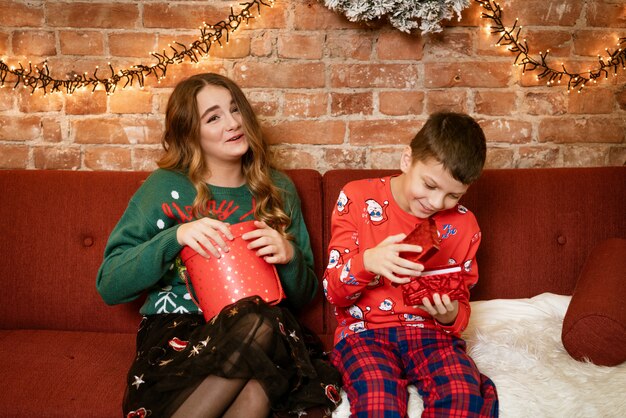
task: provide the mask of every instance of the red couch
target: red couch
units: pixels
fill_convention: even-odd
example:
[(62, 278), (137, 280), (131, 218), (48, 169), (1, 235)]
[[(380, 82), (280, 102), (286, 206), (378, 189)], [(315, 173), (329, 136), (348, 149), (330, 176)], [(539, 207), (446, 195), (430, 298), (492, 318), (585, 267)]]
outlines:
[[(125, 208), (130, 197), (148, 173), (141, 172), (86, 172), (27, 170), (0, 170), (1, 203), (0, 208), (0, 280), (3, 289), (0, 293), (0, 367), (4, 387), (0, 392), (0, 417), (120, 417), (126, 371), (134, 355), (134, 342), (140, 302), (119, 306), (106, 306), (95, 291), (95, 279), (108, 235)], [(598, 244), (612, 237), (626, 238), (626, 167), (582, 168), (487, 170), (462, 200), (475, 213), (483, 230), (483, 243), (479, 252), (480, 281), (472, 293), (472, 300), (531, 297), (546, 291), (571, 296), (587, 257)], [(342, 185), (353, 179), (387, 174), (392, 171), (354, 170), (335, 170), (324, 173), (304, 169), (288, 171), (300, 192), (320, 278), (325, 265), (330, 213)], [(331, 309), (319, 294), (317, 300), (299, 316), (330, 347), (334, 325)]]

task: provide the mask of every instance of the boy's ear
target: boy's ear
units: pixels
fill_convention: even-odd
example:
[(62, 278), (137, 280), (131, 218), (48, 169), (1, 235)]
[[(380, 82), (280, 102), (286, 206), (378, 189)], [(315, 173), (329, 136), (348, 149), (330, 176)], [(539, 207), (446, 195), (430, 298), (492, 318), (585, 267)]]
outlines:
[(408, 146), (403, 149), (400, 159), (400, 168), (403, 173), (406, 173), (411, 166), (413, 162), (412, 159), (412, 155), (411, 148)]

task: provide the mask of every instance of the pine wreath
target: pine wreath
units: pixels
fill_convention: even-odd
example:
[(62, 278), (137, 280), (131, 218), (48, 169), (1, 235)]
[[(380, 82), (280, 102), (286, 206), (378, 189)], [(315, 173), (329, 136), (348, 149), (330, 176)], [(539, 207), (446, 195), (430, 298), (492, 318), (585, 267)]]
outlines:
[(456, 14), (460, 20), (462, 11), (469, 6), (471, 0), (349, 0), (325, 0), (325, 6), (330, 9), (344, 14), (351, 22), (371, 22), (379, 19), (386, 18), (392, 26), (401, 31), (409, 33), (414, 29), (420, 29), (423, 34), (431, 32), (442, 32), (441, 21), (445, 19), (451, 19)]

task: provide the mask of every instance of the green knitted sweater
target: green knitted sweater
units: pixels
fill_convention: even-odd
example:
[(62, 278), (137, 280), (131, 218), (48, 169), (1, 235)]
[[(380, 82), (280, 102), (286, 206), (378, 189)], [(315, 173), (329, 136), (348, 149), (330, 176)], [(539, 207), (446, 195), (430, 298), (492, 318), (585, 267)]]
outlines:
[[(108, 305), (129, 302), (147, 293), (147, 297), (140, 311), (144, 315), (168, 313), (195, 313), (199, 310), (190, 297), (186, 284), (180, 279), (174, 262), (182, 249), (176, 238), (176, 232), (180, 224), (194, 220), (191, 209), (196, 193), (192, 184), (184, 174), (158, 168), (146, 180), (131, 199), (127, 208), (110, 236), (105, 249), (103, 262), (99, 270), (96, 283), (97, 290)], [(288, 303), (292, 307), (299, 308), (311, 301), (317, 290), (317, 280), (313, 270), (313, 258), (307, 229), (301, 212), (300, 201), (293, 183), (285, 174), (273, 170), (272, 179), (282, 191), (285, 204), (285, 212), (293, 219), (288, 231), (293, 237), (294, 257), (289, 263), (276, 266)], [(209, 185), (212, 196), (209, 206), (219, 220), (233, 224), (253, 219), (253, 196), (246, 185), (232, 188)]]

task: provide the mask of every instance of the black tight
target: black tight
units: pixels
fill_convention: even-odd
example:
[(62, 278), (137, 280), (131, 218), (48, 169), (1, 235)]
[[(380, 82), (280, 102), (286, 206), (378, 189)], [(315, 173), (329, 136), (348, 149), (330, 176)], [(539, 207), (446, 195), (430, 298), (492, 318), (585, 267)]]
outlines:
[[(210, 374), (194, 388), (182, 394), (179, 398), (180, 404), (173, 414), (172, 418), (202, 418), (235, 417), (266, 418), (270, 411), (270, 402), (258, 380), (240, 379), (229, 379)], [(233, 338), (240, 341), (245, 345), (251, 345), (265, 353), (270, 353), (273, 337), (273, 329), (265, 323), (263, 317), (250, 313), (238, 321), (232, 332)], [(222, 369), (225, 375), (237, 367), (238, 362), (244, 360), (240, 351), (235, 351), (223, 365)]]

